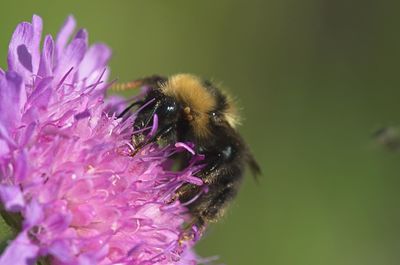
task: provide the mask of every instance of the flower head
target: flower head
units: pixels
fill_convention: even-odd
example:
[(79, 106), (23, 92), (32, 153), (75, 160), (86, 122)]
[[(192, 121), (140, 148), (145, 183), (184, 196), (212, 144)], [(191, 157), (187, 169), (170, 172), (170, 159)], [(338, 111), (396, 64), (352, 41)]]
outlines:
[[(21, 218), (18, 234), (0, 257), (0, 264), (29, 264), (38, 259), (47, 264), (196, 264), (196, 258), (190, 249), (192, 241), (179, 242), (187, 217), (184, 207), (177, 201), (171, 202), (172, 195), (183, 184), (189, 181), (200, 186), (201, 180), (193, 176), (198, 157), (193, 156), (193, 163), (181, 172), (170, 171), (170, 156), (177, 152), (192, 151), (188, 145), (179, 142), (176, 146), (161, 147), (149, 144), (133, 157), (131, 144), (133, 115), (125, 119), (116, 119), (114, 111), (124, 107), (124, 100), (104, 99), (109, 71), (106, 64), (112, 53), (105, 44), (88, 45), (88, 33), (84, 30), (79, 30), (72, 39), (68, 41), (75, 28), (75, 21), (71, 16), (67, 19), (55, 40), (48, 34), (44, 39), (43, 47), (40, 53), (42, 22), (41, 17), (33, 16), (32, 23), (23, 22), (17, 26), (9, 46), (7, 71), (0, 70), (0, 198), (4, 208), (2, 212), (6, 218)], [(155, 115), (153, 129), (157, 124)]]

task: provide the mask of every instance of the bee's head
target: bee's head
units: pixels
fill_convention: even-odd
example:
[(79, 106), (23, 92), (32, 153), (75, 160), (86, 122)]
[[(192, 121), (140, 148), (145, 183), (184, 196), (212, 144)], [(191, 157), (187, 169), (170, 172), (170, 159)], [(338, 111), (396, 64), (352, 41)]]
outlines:
[[(157, 129), (153, 134), (154, 137), (164, 138), (169, 135), (174, 133), (176, 128), (175, 126), (181, 118), (183, 113), (183, 110), (180, 103), (174, 98), (170, 96), (165, 95), (159, 89), (155, 89), (150, 91), (143, 105), (136, 118), (133, 126), (135, 131), (140, 131), (153, 125), (153, 119), (156, 114), (158, 118)], [(143, 141), (148, 131), (137, 133), (134, 140), (135, 145)]]
[[(233, 102), (223, 93), (211, 83), (189, 74), (179, 74), (163, 80), (155, 79), (157, 82), (152, 85), (135, 121), (134, 126), (135, 131), (141, 130), (147, 128), (153, 124), (152, 121), (155, 114), (158, 116), (158, 128), (154, 134), (159, 139), (165, 139), (171, 142), (184, 135), (177, 136), (177, 130), (180, 134), (191, 135), (199, 139), (206, 140), (216, 128), (223, 126), (235, 127), (238, 119), (235, 110)], [(141, 133), (132, 140), (136, 144), (144, 141), (146, 133)]]

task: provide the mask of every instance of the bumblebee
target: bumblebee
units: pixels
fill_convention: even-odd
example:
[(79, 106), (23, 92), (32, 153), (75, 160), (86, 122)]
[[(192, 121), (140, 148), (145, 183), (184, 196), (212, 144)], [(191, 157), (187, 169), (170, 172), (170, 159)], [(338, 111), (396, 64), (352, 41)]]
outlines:
[(373, 135), (377, 143), (383, 146), (390, 151), (392, 151), (396, 152), (400, 151), (400, 131), (398, 127), (385, 127), (376, 131)]
[[(192, 184), (185, 184), (177, 190), (173, 199), (179, 199), (181, 203), (186, 203), (193, 219), (193, 223), (202, 232), (208, 223), (217, 221), (223, 214), (228, 204), (237, 194), (247, 164), (255, 176), (260, 174), (260, 168), (248, 148), (246, 144), (236, 129), (239, 121), (232, 99), (210, 82), (189, 74), (178, 74), (170, 77), (152, 76), (128, 83), (124, 87), (145, 86), (149, 89), (143, 101), (135, 102), (120, 114), (120, 118), (127, 113), (131, 107), (138, 104), (140, 110), (133, 124), (133, 130), (138, 131), (148, 127), (155, 113), (158, 117), (158, 128), (151, 140), (146, 140), (145, 136), (140, 134), (134, 134), (132, 141), (137, 150), (150, 142), (156, 142), (160, 144), (173, 144), (177, 142), (193, 142), (196, 153), (204, 155), (204, 167), (196, 175), (207, 185), (208, 191), (201, 193), (202, 187)], [(187, 163), (190, 157), (186, 157), (182, 160)]]

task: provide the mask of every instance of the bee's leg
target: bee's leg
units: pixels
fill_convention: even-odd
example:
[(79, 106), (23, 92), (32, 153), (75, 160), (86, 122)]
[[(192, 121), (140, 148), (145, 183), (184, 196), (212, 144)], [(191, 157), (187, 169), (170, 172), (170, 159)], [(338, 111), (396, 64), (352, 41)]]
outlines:
[(179, 199), (181, 203), (188, 204), (195, 198), (199, 197), (200, 193), (205, 191), (213, 177), (209, 177), (215, 174), (214, 170), (220, 165), (220, 161), (217, 159), (213, 159), (208, 155), (204, 163), (206, 166), (194, 175), (202, 180), (204, 184), (201, 186), (189, 183), (184, 184), (175, 192), (173, 198), (172, 196), (171, 202), (175, 201), (175, 200)]
[(179, 239), (179, 244), (181, 244), (181, 245), (186, 241), (190, 241), (200, 237), (203, 233), (206, 227), (204, 220), (199, 217), (194, 217), (190, 222), (186, 224), (184, 231), (181, 235)]
[[(192, 220), (187, 224), (185, 230), (179, 240), (180, 243), (200, 237), (204, 232), (209, 223), (215, 222), (221, 218), (230, 201), (236, 196), (239, 184), (239, 181), (234, 181), (224, 185), (221, 183), (215, 183), (209, 186), (209, 192), (203, 194), (196, 200), (187, 206), (192, 216)], [(192, 187), (186, 186), (186, 196), (190, 194), (195, 190), (199, 190)]]
[(198, 230), (194, 234), (188, 230), (186, 231), (193, 236), (203, 233), (208, 224), (217, 221), (223, 214), (229, 203), (236, 195), (243, 175), (243, 171), (245, 166), (245, 162), (243, 158), (243, 149), (239, 142), (231, 141), (224, 142), (220, 142), (218, 146), (214, 146), (203, 152), (205, 156), (204, 164), (206, 165), (196, 176), (202, 179), (209, 191), (202, 193), (198, 196), (203, 187), (199, 187), (192, 184), (188, 184), (181, 187), (177, 192), (177, 196), (182, 203), (186, 203), (192, 217), (194, 221), (192, 226), (190, 227), (193, 232), (193, 226)]
[(212, 184), (209, 188), (209, 192), (201, 196), (197, 202), (190, 206), (191, 211), (197, 213), (205, 223), (214, 222), (218, 221), (223, 215), (228, 205), (232, 199), (236, 196), (240, 182), (241, 181), (233, 181), (227, 184), (220, 183), (216, 183)]
[[(186, 230), (182, 236), (182, 240), (189, 240), (201, 235), (205, 230), (208, 224), (219, 220), (223, 215), (230, 201), (236, 196), (242, 177), (242, 167), (236, 160), (235, 163), (222, 163), (214, 164), (215, 166), (210, 167), (211, 171), (207, 171), (201, 172), (202, 178), (207, 185), (208, 191), (201, 193), (203, 187), (191, 184), (187, 184), (178, 189), (176, 195), (182, 203), (186, 204), (193, 219), (187, 226)], [(192, 200), (197, 196), (196, 200)]]
[(171, 198), (168, 203), (171, 203), (179, 199), (181, 203), (186, 204), (193, 198), (197, 196), (201, 191), (201, 187), (198, 186), (193, 184), (187, 183), (186, 183), (177, 189)]

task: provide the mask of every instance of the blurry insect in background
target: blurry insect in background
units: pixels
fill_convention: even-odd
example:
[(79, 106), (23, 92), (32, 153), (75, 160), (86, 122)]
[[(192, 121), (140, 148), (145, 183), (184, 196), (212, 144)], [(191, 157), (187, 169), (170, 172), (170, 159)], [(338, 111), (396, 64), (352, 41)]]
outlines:
[(389, 150), (390, 151), (400, 151), (400, 129), (395, 127), (385, 127), (376, 131), (373, 135), (377, 143), (383, 146)]
[[(126, 115), (132, 107), (137, 106), (141, 109), (137, 115), (133, 125), (135, 131), (141, 130), (149, 126), (156, 113), (158, 117), (158, 128), (153, 137), (148, 138), (143, 134), (137, 134), (133, 137), (132, 142), (136, 149), (135, 154), (147, 144), (156, 142), (161, 145), (172, 144), (179, 142), (190, 142), (194, 144), (196, 153), (204, 155), (204, 167), (196, 174), (207, 186), (209, 192), (201, 193), (203, 188), (193, 184), (185, 184), (177, 190), (172, 200), (179, 199), (181, 203), (191, 202), (196, 196), (200, 196), (187, 206), (193, 219), (190, 225), (196, 225), (201, 234), (208, 223), (217, 221), (223, 214), (228, 204), (237, 194), (247, 164), (255, 176), (260, 174), (260, 169), (248, 147), (236, 129), (239, 121), (233, 101), (228, 95), (224, 93), (210, 82), (189, 74), (177, 74), (168, 78), (156, 75), (119, 85), (115, 89), (124, 90), (146, 86), (149, 90), (143, 101), (134, 102), (121, 113), (119, 117)], [(183, 165), (188, 162), (189, 157), (182, 158)]]

